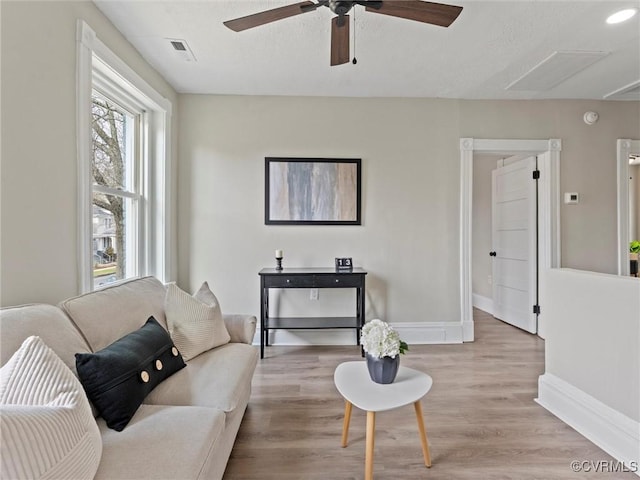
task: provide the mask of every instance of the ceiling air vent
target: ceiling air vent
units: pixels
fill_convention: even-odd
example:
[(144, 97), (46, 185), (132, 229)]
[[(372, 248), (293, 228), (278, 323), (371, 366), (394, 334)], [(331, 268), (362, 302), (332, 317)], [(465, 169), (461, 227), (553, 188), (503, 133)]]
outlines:
[(521, 91), (545, 91), (550, 89), (561, 83), (606, 56), (609, 52), (594, 51), (556, 51), (549, 56), (521, 77), (506, 87), (506, 90)]
[(180, 51), (186, 51), (187, 49), (185, 45), (182, 41), (170, 41), (171, 45), (173, 46), (175, 50)]
[(196, 59), (186, 41), (182, 39), (175, 39), (167, 38), (166, 40), (168, 41), (171, 47), (172, 52), (185, 62), (195, 62)]

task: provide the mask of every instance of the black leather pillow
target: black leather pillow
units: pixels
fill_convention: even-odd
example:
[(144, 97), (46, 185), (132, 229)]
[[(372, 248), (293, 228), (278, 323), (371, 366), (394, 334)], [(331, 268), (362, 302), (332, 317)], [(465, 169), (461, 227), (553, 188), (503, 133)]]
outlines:
[(92, 354), (76, 353), (76, 366), (80, 380), (88, 396), (106, 422), (108, 427), (121, 432), (133, 416), (147, 395), (162, 381), (186, 366), (182, 357), (174, 345), (168, 333), (154, 318), (150, 317), (142, 328), (121, 338), (105, 348)]

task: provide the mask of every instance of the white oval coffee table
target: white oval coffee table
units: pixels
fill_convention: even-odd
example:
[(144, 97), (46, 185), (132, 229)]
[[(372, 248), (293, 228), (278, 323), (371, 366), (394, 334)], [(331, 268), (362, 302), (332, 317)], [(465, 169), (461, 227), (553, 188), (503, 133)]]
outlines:
[(373, 463), (375, 424), (375, 413), (401, 407), (413, 403), (415, 409), (425, 465), (430, 468), (431, 462), (423, 416), (420, 400), (429, 392), (433, 382), (430, 376), (422, 372), (406, 367), (400, 366), (397, 376), (394, 383), (384, 385), (373, 382), (370, 378), (366, 364), (362, 361), (341, 363), (336, 369), (334, 375), (334, 380), (336, 387), (345, 400), (345, 412), (342, 436), (342, 447), (346, 447), (352, 407), (354, 405), (358, 408), (367, 412), (365, 466), (365, 480), (371, 480), (373, 476)]

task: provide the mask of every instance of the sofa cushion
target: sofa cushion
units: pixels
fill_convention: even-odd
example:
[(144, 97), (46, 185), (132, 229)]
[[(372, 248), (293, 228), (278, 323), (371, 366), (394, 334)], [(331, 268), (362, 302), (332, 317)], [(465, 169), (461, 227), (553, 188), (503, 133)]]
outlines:
[(109, 429), (102, 419), (97, 420), (103, 439), (103, 451), (102, 460), (95, 477), (96, 480), (131, 479), (137, 480), (143, 478), (158, 480), (164, 479), (181, 480), (198, 479), (205, 467), (222, 434), (225, 418), (221, 411), (209, 408), (142, 405), (132, 419), (127, 428), (120, 432)]
[(210, 290), (206, 281), (193, 297), (182, 290), (174, 283), (168, 285), (165, 300), (165, 313), (169, 332), (173, 340), (183, 356), (184, 360), (188, 361), (202, 353), (230, 341), (230, 337), (223, 320), (219, 304), (214, 294)]
[(238, 314), (223, 314), (222, 317), (230, 337), (230, 342), (252, 344), (256, 330), (257, 320), (255, 316)]
[(69, 316), (82, 333), (93, 351), (101, 350), (123, 336), (140, 328), (151, 315), (166, 329), (166, 321), (164, 311), (165, 288), (160, 281), (153, 277), (145, 277), (132, 280), (66, 300), (60, 304), (61, 308), (66, 311)]
[(70, 478), (77, 479), (92, 479), (97, 470), (102, 450), (101, 436), (81, 385), (73, 373), (62, 361), (39, 337), (31, 336), (25, 340), (23, 344), (0, 370), (0, 428), (2, 432), (0, 477), (8, 479)]
[(51, 348), (72, 371), (76, 374), (75, 359), (75, 353), (90, 353), (90, 347), (65, 313), (55, 306), (43, 304), (33, 304), (20, 306), (4, 308), (0, 310), (0, 364), (6, 363), (14, 352), (18, 350), (26, 338), (33, 336), (39, 336), (47, 346)]
[(186, 365), (168, 334), (151, 316), (143, 327), (123, 337), (104, 349), (92, 354), (76, 354), (78, 374), (88, 396), (110, 428), (120, 431), (126, 426), (148, 393), (164, 380)]
[(147, 397), (144, 403), (159, 405), (187, 405), (209, 407), (215, 407), (227, 412), (233, 411), (246, 398), (257, 362), (258, 352), (256, 348), (246, 344), (229, 343), (199, 355), (189, 362), (188, 366), (177, 373), (158, 386)]

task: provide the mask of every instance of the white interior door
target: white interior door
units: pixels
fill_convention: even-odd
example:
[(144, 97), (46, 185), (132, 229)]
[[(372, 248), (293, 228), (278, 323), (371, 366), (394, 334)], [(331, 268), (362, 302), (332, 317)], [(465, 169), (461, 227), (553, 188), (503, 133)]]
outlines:
[(493, 306), (495, 317), (508, 323), (532, 333), (537, 333), (537, 313), (533, 313), (537, 300), (537, 183), (532, 172), (536, 171), (536, 157), (529, 157), (506, 166), (498, 168), (492, 172), (492, 247)]

